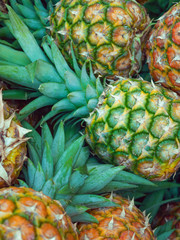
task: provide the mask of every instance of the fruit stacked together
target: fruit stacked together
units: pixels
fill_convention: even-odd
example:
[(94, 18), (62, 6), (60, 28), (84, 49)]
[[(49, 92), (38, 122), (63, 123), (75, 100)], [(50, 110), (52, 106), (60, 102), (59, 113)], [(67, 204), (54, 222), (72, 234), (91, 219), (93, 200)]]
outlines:
[[(6, 98), (30, 100), (26, 106), (18, 112), (17, 117), (21, 121), (39, 108), (45, 115), (37, 125), (38, 132), (23, 120), (23, 126), (32, 131), (28, 133), (29, 141), (24, 135), (28, 131), (14, 123), (11, 116), (1, 118), (1, 144), (0, 177), (9, 185), (15, 182), (23, 163), (25, 154), (21, 150), (20, 143), (28, 140), (28, 161), (25, 163), (17, 184), (20, 188), (11, 187), (0, 189), (0, 238), (5, 239), (79, 239), (84, 240), (99, 239), (156, 239), (147, 218), (133, 204), (118, 194), (144, 199), (148, 187), (156, 191), (156, 199), (158, 199), (158, 191), (173, 186), (170, 182), (154, 184), (148, 180), (165, 181), (178, 171), (180, 163), (180, 103), (178, 79), (179, 64), (178, 53), (179, 49), (178, 30), (180, 11), (180, 3), (175, 5), (159, 19), (149, 35), (149, 41), (145, 45), (150, 28), (150, 20), (145, 8), (134, 0), (106, 1), (63, 1), (9, 0), (8, 13), (0, 13), (1, 22), (0, 37), (4, 40), (0, 41), (0, 78), (11, 85), (11, 89), (4, 93)], [(132, 78), (142, 67), (145, 47), (151, 75), (164, 86), (159, 86), (137, 77)], [(8, 158), (16, 163), (13, 150), (14, 140), (20, 149), (21, 157), (21, 165), (11, 170)], [(84, 145), (84, 138), (98, 158), (92, 158), (88, 146)], [(82, 118), (85, 125), (85, 130), (77, 124)], [(71, 221), (78, 223), (77, 232)], [(47, 126), (48, 119), (54, 119)], [(7, 171), (4, 165), (7, 157)], [(66, 131), (62, 126), (65, 121)], [(117, 196), (111, 193), (117, 191)], [(164, 232), (164, 237), (170, 236)], [(158, 52), (163, 52), (161, 57)], [(14, 177), (9, 177), (11, 172)]]

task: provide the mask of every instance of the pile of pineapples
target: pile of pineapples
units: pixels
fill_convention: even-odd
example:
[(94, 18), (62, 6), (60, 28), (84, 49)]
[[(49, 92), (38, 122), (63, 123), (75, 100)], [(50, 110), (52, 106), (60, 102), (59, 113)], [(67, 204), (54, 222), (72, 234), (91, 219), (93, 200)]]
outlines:
[(180, 1), (152, 0), (146, 1), (124, 0), (0, 0), (0, 168), (0, 239), (5, 240), (104, 240), (108, 239), (131, 240), (180, 240), (180, 159)]

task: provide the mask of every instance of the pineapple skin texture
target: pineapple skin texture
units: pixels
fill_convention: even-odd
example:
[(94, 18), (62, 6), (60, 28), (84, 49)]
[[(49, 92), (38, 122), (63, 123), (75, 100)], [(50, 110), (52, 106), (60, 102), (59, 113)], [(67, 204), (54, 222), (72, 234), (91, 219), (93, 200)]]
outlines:
[(122, 79), (111, 85), (109, 85), (100, 98), (97, 108), (91, 114), (89, 118), (85, 119), (86, 123), (86, 139), (91, 148), (96, 155), (105, 162), (117, 165), (124, 165), (128, 169), (137, 174), (150, 180), (160, 181), (168, 179), (180, 166), (180, 99), (177, 94), (164, 88), (157, 86), (145, 81), (137, 79)]
[(15, 187), (6, 188), (0, 189), (0, 239), (11, 240), (15, 240), (19, 239), (26, 240), (33, 240), (37, 239), (41, 240), (45, 239), (64, 240), (77, 240), (77, 234), (71, 221), (69, 217), (65, 213), (63, 208), (60, 203), (43, 194), (32, 189), (23, 187), (19, 188)]
[(180, 202), (173, 202), (166, 204), (161, 207), (157, 215), (152, 224), (153, 228), (155, 228), (161, 225), (163, 225), (168, 221), (169, 221), (173, 220), (172, 229), (176, 229), (175, 230), (169, 237), (168, 240), (179, 240), (180, 238)]
[(177, 3), (159, 19), (154, 27), (151, 32), (148, 39), (146, 47), (147, 51), (146, 50), (148, 64), (150, 72), (155, 82), (162, 84), (163, 86), (171, 89), (179, 94), (180, 94), (180, 57), (179, 59), (180, 53), (180, 38), (179, 34), (180, 28), (180, 3)]
[(67, 61), (70, 63), (72, 62), (71, 51), (71, 43), (72, 41), (74, 51), (79, 64), (82, 65), (85, 61), (90, 60), (92, 61), (94, 70), (97, 74), (113, 76), (117, 75), (129, 77), (139, 72), (145, 54), (143, 52), (147, 35), (150, 29), (149, 27), (150, 20), (144, 7), (140, 4), (134, 1), (121, 0), (119, 1), (104, 0), (106, 1), (92, 0), (89, 1), (85, 0), (64, 0), (57, 3), (54, 13), (50, 17), (51, 28), (50, 26), (51, 33), (57, 45), (61, 50)]
[[(92, 223), (88, 224), (86, 223), (81, 223), (77, 225), (79, 232), (79, 240), (103, 240), (108, 239), (131, 240), (155, 240), (153, 232), (148, 222), (148, 218), (146, 218), (140, 210), (128, 200), (120, 196), (116, 195), (117, 196), (113, 196), (112, 201), (120, 205), (119, 207), (115, 207), (99, 208), (88, 211), (91, 215), (95, 216), (100, 223)], [(105, 197), (109, 198), (109, 194)]]
[[(13, 146), (7, 157), (2, 161), (2, 165), (7, 173), (9, 179), (9, 183), (7, 183), (1, 176), (0, 179), (0, 188), (8, 186), (14, 184), (19, 175), (20, 172), (23, 166), (23, 164), (25, 160), (27, 152), (26, 143), (24, 142), (19, 145), (14, 147)], [(7, 130), (7, 137), (10, 138), (16, 139), (16, 137), (18, 142), (19, 137), (19, 133), (16, 126), (17, 125), (21, 126), (20, 122), (14, 117), (9, 128)], [(4, 103), (3, 111), (5, 120), (7, 119), (13, 114), (14, 110), (7, 105), (6, 102), (2, 102)], [(1, 135), (2, 139), (4, 139), (4, 137), (1, 129)], [(3, 143), (4, 140), (2, 140)]]

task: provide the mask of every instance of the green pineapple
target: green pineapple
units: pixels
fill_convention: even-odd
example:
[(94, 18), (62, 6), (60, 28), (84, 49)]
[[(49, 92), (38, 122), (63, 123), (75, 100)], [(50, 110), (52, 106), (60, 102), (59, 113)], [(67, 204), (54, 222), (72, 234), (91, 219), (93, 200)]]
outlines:
[[(29, 96), (38, 97), (20, 111), (20, 119), (24, 118), (32, 112), (44, 106), (52, 106), (52, 110), (44, 117), (43, 121), (56, 116), (57, 125), (63, 116), (65, 120), (72, 118), (83, 118), (86, 123), (86, 138), (92, 149), (101, 159), (109, 163), (119, 165), (124, 165), (128, 169), (141, 176), (153, 180), (164, 180), (168, 178), (177, 171), (180, 165), (180, 110), (180, 98), (174, 93), (162, 87), (156, 86), (153, 83), (147, 82), (142, 79), (119, 78), (119, 81), (113, 82), (107, 86), (103, 86), (99, 78), (95, 78), (90, 64), (90, 73), (88, 74), (86, 70), (86, 64), (80, 69), (72, 50), (72, 55), (74, 71), (70, 68), (60, 52), (54, 42), (50, 40), (43, 42), (42, 46), (44, 51), (39, 47), (33, 36), (25, 25), (19, 18), (11, 8), (9, 14), (13, 26), (12, 31), (22, 48), (24, 52), (15, 50), (3, 44), (0, 45), (1, 50), (0, 55), (0, 77), (7, 81), (13, 82), (29, 89), (34, 92), (29, 94)], [(14, 58), (9, 58), (9, 56), (17, 56)]]
[[(150, 29), (150, 20), (144, 7), (136, 1), (123, 0), (119, 1), (101, 0), (96, 0), (84, 1), (74, 0), (52, 1), (57, 4), (54, 4), (50, 1), (43, 5), (41, 1), (28, 1), (14, 0), (9, 2), (14, 10), (20, 15), (23, 20), (29, 27), (37, 39), (42, 40), (42, 36), (46, 35), (46, 31), (54, 38), (57, 45), (60, 48), (68, 63), (72, 65), (71, 44), (72, 44), (78, 64), (82, 65), (87, 59), (92, 61), (93, 70), (98, 74), (115, 76), (118, 75), (129, 77), (139, 72), (141, 68), (142, 62), (145, 58), (144, 49), (147, 36)], [(10, 24), (6, 20), (0, 36), (7, 35), (8, 30), (6, 25)], [(8, 16), (2, 16), (6, 19)]]

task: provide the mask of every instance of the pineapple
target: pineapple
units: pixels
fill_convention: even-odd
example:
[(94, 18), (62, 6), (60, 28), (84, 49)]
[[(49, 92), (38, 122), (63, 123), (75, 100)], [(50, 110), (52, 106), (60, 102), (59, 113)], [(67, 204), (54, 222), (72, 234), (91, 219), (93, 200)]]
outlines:
[(108, 239), (131, 240), (141, 240), (139, 239), (148, 240), (155, 240), (155, 237), (148, 222), (148, 217), (145, 217), (141, 211), (135, 206), (133, 200), (131, 202), (126, 199), (114, 194), (110, 196), (106, 196), (107, 198), (111, 197), (112, 201), (120, 205), (120, 206), (105, 208), (101, 208), (90, 210), (89, 212), (98, 219), (99, 223), (81, 223), (77, 225), (79, 231), (78, 236), (79, 234), (79, 240), (93, 240)]
[[(105, 1), (94, 0), (88, 1), (71, 0), (55, 1), (56, 3), (55, 8), (50, 7), (51, 2), (47, 4), (47, 10), (40, 1), (31, 1), (27, 3), (19, 0), (19, 4), (15, 4), (15, 1), (10, 1), (11, 5), (17, 13), (21, 15), (24, 20), (32, 30), (36, 38), (42, 40), (42, 36), (46, 34), (46, 29), (49, 28), (49, 35), (53, 36), (57, 45), (60, 48), (68, 63), (72, 64), (71, 47), (71, 42), (73, 45), (74, 51), (79, 64), (82, 65), (85, 61), (90, 60), (92, 61), (94, 70), (97, 74), (114, 76), (119, 75), (129, 77), (139, 72), (143, 61), (145, 57), (145, 53), (144, 48), (148, 33), (150, 29), (150, 20), (144, 7), (135, 1), (124, 0), (118, 1), (107, 0)], [(7, 32), (3, 29), (7, 37)]]
[(82, 65), (87, 60), (91, 60), (93, 64), (93, 70), (102, 75), (112, 75), (131, 76), (140, 71), (142, 60), (142, 53), (146, 36), (149, 30), (150, 19), (149, 18), (144, 7), (139, 4), (135, 1), (124, 0), (120, 1), (113, 1), (109, 0), (105, 1), (94, 0), (88, 1), (68, 1), (64, 0), (57, 3), (56, 7), (50, 18), (50, 28), (51, 34), (54, 38), (56, 43), (62, 51), (63, 54), (68, 62), (71, 62), (71, 42), (72, 42), (75, 54), (79, 64)]
[(0, 130), (1, 128), (0, 149), (0, 188), (7, 186), (8, 186), (14, 183), (19, 175), (20, 171), (22, 168), (24, 161), (26, 158), (26, 142), (28, 138), (25, 138), (24, 135), (29, 132), (29, 130), (22, 127), (21, 128), (20, 122), (16, 119), (15, 114), (13, 109), (9, 107), (6, 103), (2, 101), (2, 89), (0, 92)]
[[(147, 82), (142, 79), (135, 79), (119, 77), (119, 80), (103, 86), (99, 78), (95, 78), (90, 63), (90, 71), (89, 76), (86, 70), (86, 63), (80, 70), (72, 49), (72, 58), (74, 71), (69, 67), (55, 43), (50, 39), (44, 40), (42, 47), (44, 51), (39, 47), (33, 36), (25, 25), (10, 7), (9, 14), (13, 27), (12, 31), (25, 52), (18, 51), (2, 44), (0, 46), (3, 51), (0, 55), (4, 63), (0, 64), (0, 77), (6, 80), (34, 90), (38, 97), (19, 112), (20, 118), (23, 119), (32, 112), (45, 106), (52, 105), (52, 110), (45, 116), (43, 121), (56, 116), (66, 119), (75, 118), (77, 119), (82, 118), (86, 124), (86, 138), (94, 153), (101, 159), (112, 164), (123, 165), (128, 169), (141, 176), (153, 180), (162, 181), (168, 178), (177, 171), (180, 165), (180, 137), (179, 133), (180, 129), (180, 99), (177, 94), (162, 87), (155, 86), (153, 83)], [(19, 56), (20, 61), (16, 62), (16, 58), (10, 59), (7, 57), (9, 54)], [(29, 63), (24, 63), (23, 60), (29, 58)]]
[(180, 26), (180, 2), (172, 6), (169, 11), (164, 14), (157, 22), (150, 34), (147, 44), (147, 56), (149, 69), (152, 76), (155, 82), (161, 84), (165, 87), (169, 88), (176, 92), (180, 94), (180, 76), (179, 72), (180, 68), (180, 58), (179, 60), (180, 48), (179, 28)]
[(159, 211), (152, 224), (152, 226), (156, 228), (157, 227), (164, 224), (168, 221), (172, 220), (173, 221), (172, 228), (174, 230), (170, 236), (169, 236), (168, 240), (176, 240), (180, 239), (180, 202), (169, 202), (171, 203), (164, 204), (159, 210)]
[(73, 222), (80, 221), (95, 221), (95, 219), (86, 212), (86, 210), (99, 207), (100, 206), (111, 206), (111, 202), (105, 198), (98, 195), (106, 192), (110, 192), (116, 190), (121, 190), (125, 192), (128, 190), (136, 189), (138, 185), (151, 186), (155, 186), (151, 182), (132, 174), (123, 171), (124, 167), (115, 167), (110, 164), (99, 164), (94, 158), (90, 157), (89, 147), (83, 147), (84, 136), (81, 136), (79, 132), (80, 128), (78, 125), (71, 126), (66, 123), (65, 128), (63, 122), (56, 126), (56, 130), (53, 136), (48, 126), (46, 123), (42, 125), (42, 138), (28, 123), (23, 121), (24, 126), (32, 130), (28, 135), (30, 138), (28, 142), (29, 158), (26, 166), (24, 166), (19, 184), (22, 186), (29, 187), (37, 191), (41, 191), (48, 196), (61, 202), (67, 213), (71, 218)]
[(0, 189), (0, 239), (13, 240), (21, 239), (24, 240), (44, 239), (65, 240), (73, 240), (78, 238), (75, 228), (70, 219), (66, 214), (63, 208), (59, 202), (52, 199), (43, 194), (32, 189), (23, 187), (22, 188), (12, 187)]
[[(127, 184), (121, 180), (118, 181), (118, 174), (124, 174), (121, 167), (115, 167), (105, 164), (99, 164), (89, 158), (89, 152), (88, 148), (82, 146), (84, 137), (78, 133), (79, 127), (76, 125), (73, 127), (67, 124), (64, 128), (62, 122), (57, 126), (54, 137), (53, 137), (47, 124), (42, 125), (42, 137), (26, 122), (22, 123), (33, 131), (29, 135), (28, 147), (30, 159), (28, 159), (27, 166), (24, 166), (23, 173), (20, 178), (25, 180), (18, 180), (22, 188), (5, 188), (0, 190), (0, 235), (2, 239), (9, 239), (16, 240), (18, 236), (21, 239), (34, 239), (38, 238), (47, 239), (79, 239), (71, 222), (68, 214), (73, 222), (98, 222), (95, 216), (90, 215), (87, 211), (93, 208), (104, 207), (111, 207), (114, 209), (120, 203), (122, 207), (126, 207), (126, 201), (117, 203), (110, 199), (96, 194), (99, 193), (110, 192), (114, 190), (132, 189), (137, 186), (133, 184)], [(131, 174), (134, 179), (134, 184), (137, 180), (148, 186), (152, 186), (152, 183), (136, 177)], [(138, 225), (132, 230), (136, 233), (139, 230), (144, 231)], [(148, 227), (147, 231), (152, 237), (153, 234)], [(136, 210), (137, 218), (141, 215)], [(126, 216), (128, 222), (131, 220)]]

